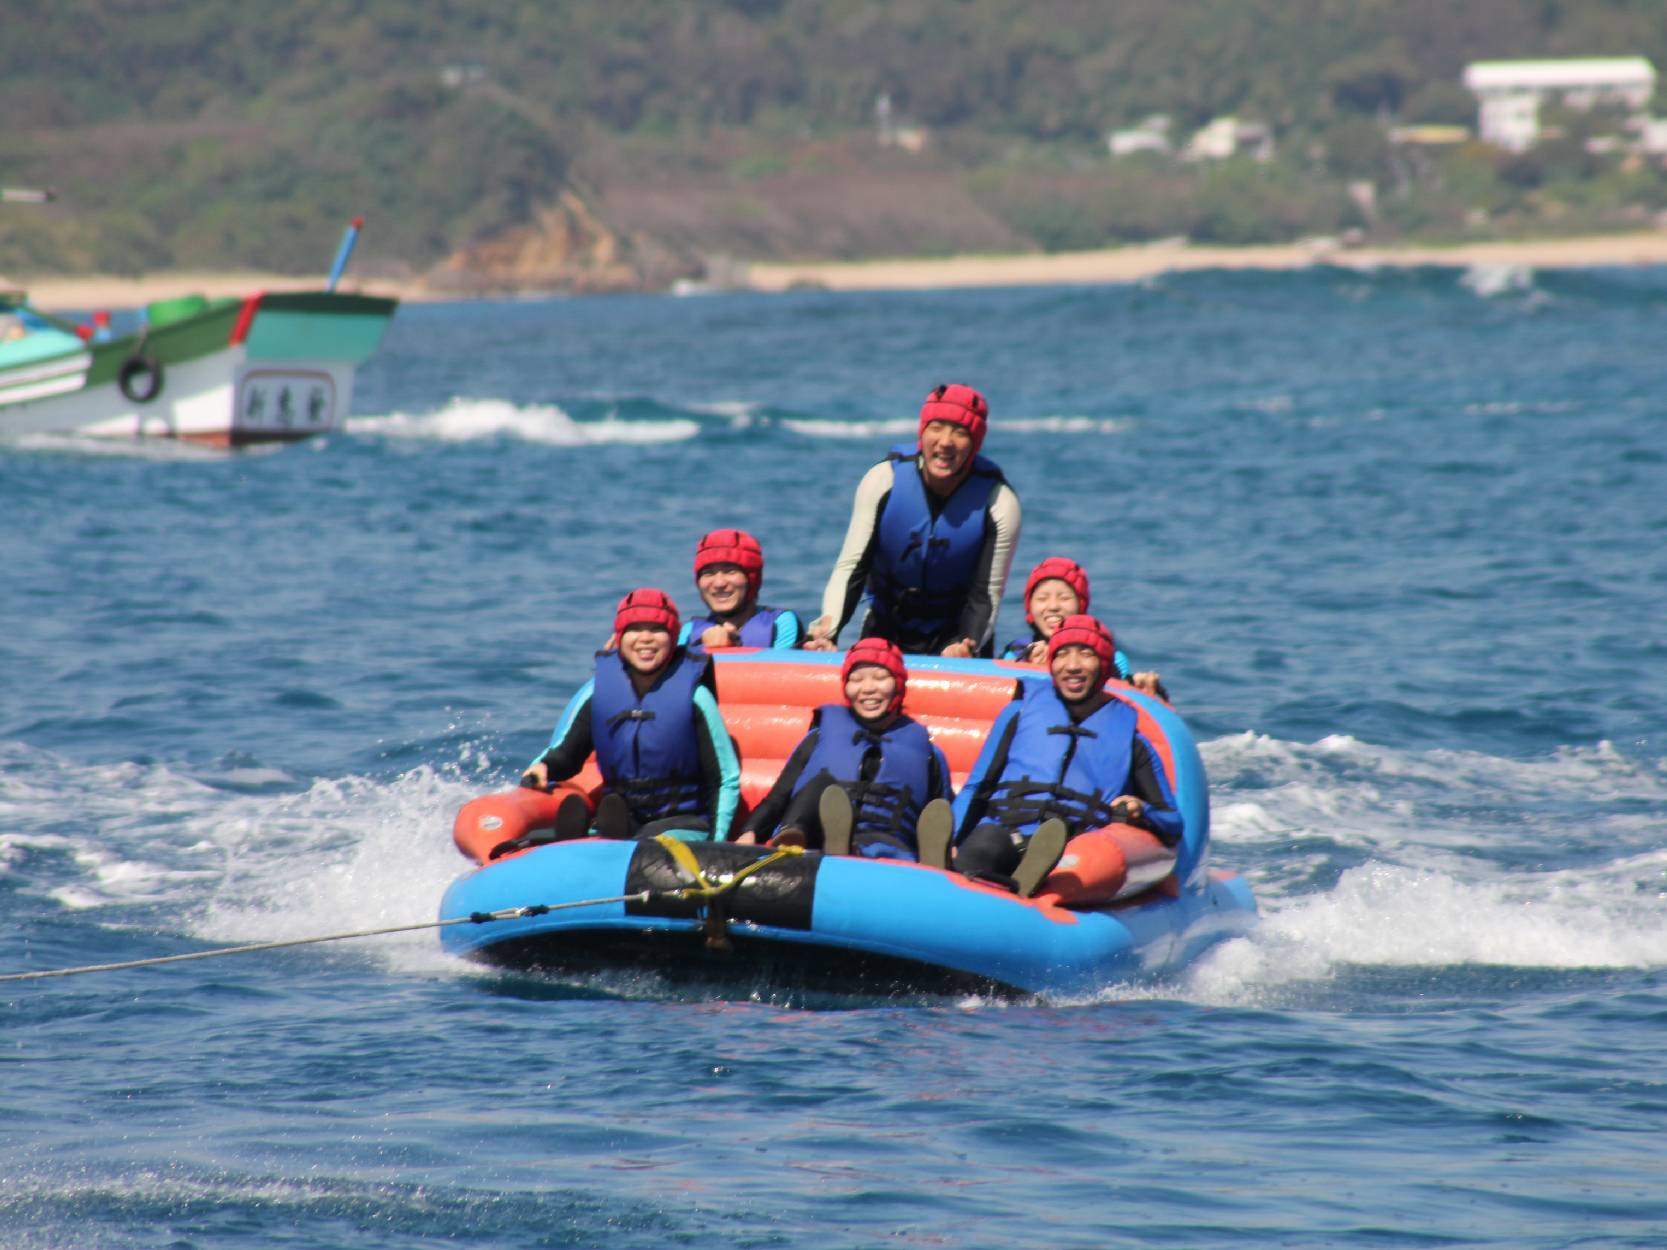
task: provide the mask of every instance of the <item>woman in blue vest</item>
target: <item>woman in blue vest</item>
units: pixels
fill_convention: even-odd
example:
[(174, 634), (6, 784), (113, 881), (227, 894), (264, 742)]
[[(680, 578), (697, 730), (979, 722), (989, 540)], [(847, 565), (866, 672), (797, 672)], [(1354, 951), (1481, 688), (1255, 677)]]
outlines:
[[(676, 604), (660, 590), (638, 588), (621, 600), (613, 622), (617, 649), (598, 652), (594, 676), (569, 700), (546, 751), (523, 774), (521, 785), (539, 789), (576, 775), (594, 752), (603, 783), (594, 818), (595, 833), (601, 837), (642, 839), (670, 829), (704, 830), (717, 840), (726, 839), (739, 797), (739, 764), (714, 696), (709, 659), (675, 645), (680, 623)], [(588, 803), (573, 794), (558, 809), (554, 840), (583, 836), (592, 823)]]
[(737, 840), (748, 843), (772, 838), (776, 845), (805, 845), (831, 853), (915, 861), (922, 851), (941, 860), (954, 830), (949, 766), (923, 726), (901, 712), (908, 677), (901, 652), (893, 645), (877, 638), (857, 642), (847, 654), (841, 671), (845, 703), (824, 705), (815, 711), (810, 729), (794, 750), (770, 791), (750, 816)]
[(830, 650), (866, 591), (869, 605), (861, 636), (885, 638), (906, 652), (952, 656), (991, 655), (996, 614), (1018, 539), (1021, 516), (1018, 498), (995, 463), (979, 455), (989, 417), (985, 397), (965, 385), (940, 385), (929, 394), (921, 410), (917, 444), (897, 446), (865, 475), (858, 487), (845, 540), (823, 595), (820, 617), (810, 625), (806, 649)]
[(1110, 632), (1093, 616), (1077, 615), (1066, 619), (1049, 639), (1047, 658), (1052, 682), (1032, 684), (998, 716), (955, 806), (959, 836), (953, 864), (961, 873), (1010, 882), (1020, 895), (1031, 896), (1055, 866), (1069, 837), (1116, 821), (1152, 830), (1166, 845), (1175, 845), (1182, 832), (1181, 817), (1155, 749), (1138, 731), (1135, 709), (1103, 692), (1103, 680), (1112, 669), (1115, 646)]
[[(1026, 622), (1031, 626), (1031, 636), (1013, 639), (998, 658), (1028, 663), (1046, 663), (1048, 641), (1069, 616), (1087, 613), (1090, 603), (1090, 587), (1086, 572), (1075, 561), (1058, 556), (1045, 558), (1030, 572), (1025, 589)], [(1169, 697), (1158, 673), (1152, 671), (1134, 672), (1128, 658), (1120, 648), (1113, 646), (1113, 675), (1143, 691), (1168, 701)]]
[(793, 611), (758, 604), (764, 566), (762, 547), (749, 533), (735, 529), (711, 531), (700, 539), (693, 562), (697, 588), (708, 613), (684, 623), (678, 638), (679, 644), (710, 650), (737, 646), (786, 649), (796, 649), (803, 635), (801, 620)]

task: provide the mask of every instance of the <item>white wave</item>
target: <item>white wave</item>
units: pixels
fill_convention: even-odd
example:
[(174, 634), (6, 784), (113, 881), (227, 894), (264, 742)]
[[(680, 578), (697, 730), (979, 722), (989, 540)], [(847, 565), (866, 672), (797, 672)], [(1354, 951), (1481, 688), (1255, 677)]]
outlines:
[(1531, 266), (1516, 264), (1500, 264), (1478, 263), (1468, 267), (1458, 279), (1459, 284), (1481, 298), (1490, 298), (1526, 291), (1534, 286), (1535, 272)]
[[(782, 427), (808, 437), (838, 439), (912, 438), (919, 429), (919, 417), (864, 421), (825, 419), (783, 419), (780, 423)], [(1125, 433), (1135, 428), (1135, 421), (1127, 418), (1095, 418), (1084, 416), (1045, 416), (1029, 418), (999, 419), (999, 430), (1004, 433)]]
[[(1588, 747), (1566, 747), (1534, 760), (1518, 760), (1471, 752), (1436, 749), (1417, 753), (1364, 742), (1347, 735), (1333, 735), (1305, 745), (1248, 732), (1200, 744), (1212, 789), (1212, 837), (1224, 845), (1263, 843), (1310, 835), (1343, 845), (1388, 852), (1401, 845), (1425, 851), (1470, 849), (1497, 844), (1501, 833), (1520, 832), (1525, 809), (1555, 812), (1561, 807), (1633, 802), (1667, 807), (1667, 761), (1640, 761), (1623, 756), (1607, 741)], [(1459, 823), (1431, 816), (1432, 811), (1490, 793), (1511, 796), (1509, 824)], [(1623, 814), (1606, 814), (1586, 835), (1624, 839), (1635, 820)]]
[(808, 437), (838, 439), (875, 439), (891, 437), (912, 437), (918, 429), (918, 418), (903, 418), (867, 421), (857, 421), (830, 419), (799, 419), (783, 418), (780, 423), (782, 427)]
[(622, 420), (612, 414), (598, 421), (579, 422), (555, 405), (518, 406), (505, 400), (456, 399), (437, 412), (422, 414), (395, 414), (350, 418), (348, 426), (351, 433), (443, 442), (466, 442), (507, 436), (555, 446), (578, 446), (625, 443), (658, 443), (684, 441), (698, 436), (702, 426), (694, 419), (647, 420)]
[[(1209, 1002), (1256, 1002), (1281, 985), (1330, 980), (1350, 966), (1445, 968), (1476, 965), (1555, 969), (1667, 967), (1667, 857), (1659, 812), (1667, 807), (1667, 762), (1630, 759), (1605, 742), (1524, 760), (1448, 750), (1404, 751), (1339, 735), (1302, 745), (1248, 732), (1202, 744), (1212, 782), (1212, 829), (1218, 866), (1254, 865), (1248, 875), (1263, 915), (1256, 933), (1218, 947), (1189, 974), (1182, 993)], [(1570, 867), (1547, 868), (1522, 849), (1537, 845)], [(1339, 853), (1365, 857), (1333, 879)]]
[(1322, 982), (1351, 966), (1430, 968), (1473, 966), (1550, 969), (1667, 968), (1667, 851), (1655, 851), (1586, 869), (1516, 874), (1499, 879), (1470, 879), (1375, 862), (1344, 873), (1333, 889), (1265, 908), (1261, 924), (1252, 936), (1229, 942), (1208, 956), (1187, 978), (1191, 990), (1211, 1001), (1244, 1001), (1292, 982)]
[[(317, 781), (300, 793), (246, 794), (217, 789), (167, 766), (88, 766), (15, 745), (0, 746), (0, 804), (9, 814), (0, 839), (0, 871), (15, 872), (26, 858), (40, 852), (64, 854), (75, 871), (22, 887), (73, 911), (109, 910), (117, 928), (131, 922), (125, 909), (138, 905), (172, 905), (186, 932), (214, 945), (286, 940), (434, 920), (440, 896), (450, 881), (470, 866), (450, 842), (451, 823), (459, 806), (483, 790), (484, 757), (467, 747), (456, 763), (439, 769), (425, 765), (388, 782), (353, 776)], [(350, 947), (406, 970), (459, 969), (442, 955), (434, 932), (426, 930), (353, 942)]]
[(1011, 431), (1021, 433), (1125, 433), (1135, 429), (1136, 423), (1132, 418), (1093, 418), (1085, 416), (1046, 416), (1033, 418), (1000, 419), (999, 429), (1003, 432)]
[(759, 401), (737, 400), (721, 400), (706, 402), (684, 402), (682, 406), (693, 411), (737, 421), (750, 422), (759, 412), (763, 406)]

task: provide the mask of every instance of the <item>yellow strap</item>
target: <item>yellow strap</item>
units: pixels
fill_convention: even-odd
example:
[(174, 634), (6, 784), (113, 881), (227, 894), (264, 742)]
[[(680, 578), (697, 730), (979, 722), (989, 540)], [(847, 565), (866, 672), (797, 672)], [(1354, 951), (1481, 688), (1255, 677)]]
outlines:
[(720, 896), (735, 888), (745, 878), (767, 866), (787, 858), (803, 854), (805, 848), (792, 846), (774, 848), (771, 854), (739, 869), (725, 882), (714, 884), (707, 879), (689, 844), (669, 834), (661, 833), (653, 839), (666, 850), (680, 874), (690, 885), (678, 893), (685, 898), (712, 898)]
[(657, 834), (654, 840), (665, 849), (683, 878), (692, 885), (710, 891), (711, 885), (705, 878), (699, 863), (687, 843), (667, 833)]

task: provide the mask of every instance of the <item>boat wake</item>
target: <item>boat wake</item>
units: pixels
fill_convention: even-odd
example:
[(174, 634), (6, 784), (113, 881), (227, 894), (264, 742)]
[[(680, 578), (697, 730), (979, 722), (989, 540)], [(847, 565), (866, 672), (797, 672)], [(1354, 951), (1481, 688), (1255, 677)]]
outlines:
[[(1465, 969), (1605, 970), (1667, 967), (1667, 862), (1658, 813), (1667, 806), (1667, 767), (1599, 745), (1526, 761), (1462, 752), (1397, 750), (1338, 735), (1305, 745), (1245, 732), (1202, 745), (1212, 780), (1214, 863), (1244, 873), (1258, 896), (1263, 919), (1255, 934), (1218, 946), (1174, 984), (1106, 989), (1093, 1000), (1162, 999), (1241, 1006), (1326, 996), (1328, 987), (1368, 972), (1429, 976)], [(0, 839), (0, 876), (34, 905), (114, 930), (174, 931), (210, 946), (293, 939), (358, 929), (429, 922), (447, 885), (469, 866), (450, 844), (451, 821), (465, 801), (499, 783), (482, 746), (465, 741), (451, 762), (421, 765), (388, 780), (355, 775), (306, 781), (244, 759), (197, 771), (164, 764), (91, 765), (18, 744), (0, 744), (0, 804), (9, 814)], [(338, 946), (404, 975), (503, 979), (441, 954), (433, 933), (421, 930)], [(625, 997), (661, 997), (671, 991), (653, 979), (608, 973), (578, 991)], [(515, 996), (574, 993), (519, 976), (500, 988)], [(100, 953), (123, 958), (119, 940)], [(760, 985), (758, 1001), (779, 1001)]]

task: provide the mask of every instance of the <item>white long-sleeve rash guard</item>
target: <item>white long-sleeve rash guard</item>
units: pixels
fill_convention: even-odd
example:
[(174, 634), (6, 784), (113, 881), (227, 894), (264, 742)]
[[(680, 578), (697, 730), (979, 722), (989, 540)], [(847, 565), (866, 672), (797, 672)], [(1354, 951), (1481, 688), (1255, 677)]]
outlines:
[[(856, 579), (860, 570), (865, 577), (881, 509), (894, 484), (894, 461), (888, 459), (873, 466), (863, 477), (856, 490), (848, 530), (821, 600), (821, 615), (836, 623), (830, 636), (835, 638), (854, 612), (863, 587)], [(1003, 481), (992, 493), (986, 510), (992, 523), (982, 549), (978, 570), (961, 619), (961, 635), (973, 639), (977, 650), (990, 640), (1016, 548), (1021, 524), (1021, 507), (1016, 493)]]

